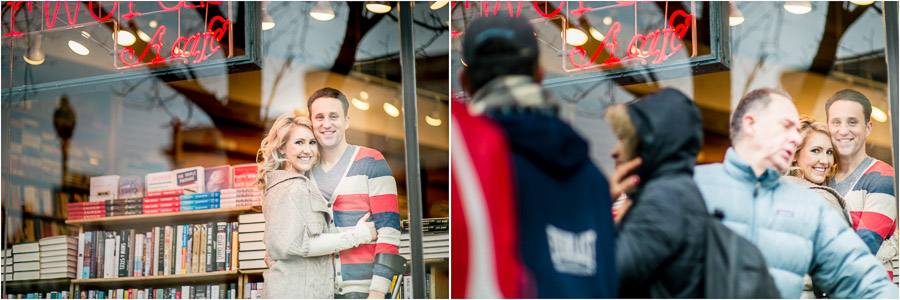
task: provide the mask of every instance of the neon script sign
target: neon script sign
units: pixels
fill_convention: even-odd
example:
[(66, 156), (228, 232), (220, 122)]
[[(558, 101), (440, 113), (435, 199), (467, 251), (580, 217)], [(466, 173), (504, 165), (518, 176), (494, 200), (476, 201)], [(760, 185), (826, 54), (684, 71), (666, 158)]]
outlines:
[[(609, 27), (605, 35), (600, 35), (602, 40), (598, 40), (596, 35), (590, 34), (600, 44), (594, 43), (572, 47), (564, 41), (568, 36), (564, 29), (562, 46), (563, 69), (568, 72), (583, 71), (589, 69), (636, 65), (659, 64), (680, 53), (685, 53), (690, 57), (696, 57), (696, 47), (692, 47), (694, 53), (687, 53), (683, 40), (689, 31), (695, 30), (696, 22), (694, 16), (683, 10), (670, 10), (665, 12), (662, 28), (640, 34), (636, 27), (632, 36), (619, 39), (623, 29), (621, 21), (615, 21), (607, 14), (604, 21)], [(600, 7), (589, 7), (582, 1), (575, 2), (559, 1), (551, 3), (546, 1), (532, 1), (531, 5), (539, 20), (561, 22), (560, 28), (576, 28), (584, 32), (585, 28), (570, 25), (569, 19), (578, 19), (582, 22), (587, 19), (583, 15), (590, 13), (602, 13), (606, 10), (621, 8), (634, 11), (634, 21), (640, 17), (637, 12), (638, 1), (618, 1), (614, 4)], [(503, 1), (479, 2), (475, 4), (463, 0), (465, 9), (479, 9), (478, 16), (489, 17), (504, 13), (499, 10), (504, 7), (510, 17), (518, 18), (523, 16), (523, 2)], [(465, 33), (451, 31), (451, 37), (458, 37)], [(528, 13), (529, 9), (525, 8), (526, 15), (535, 16)], [(557, 4), (555, 9), (550, 4)], [(691, 41), (694, 46), (696, 41)], [(602, 54), (608, 54), (607, 58)]]
[[(114, 35), (114, 66), (119, 69), (152, 65), (186, 63), (199, 63), (222, 51), (222, 40), (229, 36), (225, 58), (231, 57), (232, 41), (230, 37), (232, 32), (232, 22), (225, 17), (204, 15), (203, 28), (200, 32), (182, 32), (181, 26), (183, 10), (204, 10), (208, 13), (208, 8), (224, 3), (226, 1), (202, 1), (198, 2), (178, 1), (158, 1), (154, 3), (140, 3), (140, 7), (136, 10), (134, 1), (82, 2), (48, 1), (10, 1), (2, 4), (10, 10), (1, 27), (4, 38), (20, 37), (24, 34), (38, 33), (55, 29), (77, 28), (87, 24), (110, 21), (114, 23), (113, 33), (122, 29), (118, 26), (123, 22), (143, 15), (162, 14), (166, 17), (178, 18), (176, 29), (162, 25), (157, 26), (155, 32), (142, 49), (135, 50), (132, 46), (118, 47), (118, 35)], [(39, 12), (40, 29), (23, 32), (16, 28), (17, 14), (21, 16), (26, 9), (28, 13)], [(226, 4), (226, 13), (230, 16), (230, 5)], [(85, 15), (85, 9), (89, 18), (82, 17), (79, 22), (80, 15)], [(62, 12), (65, 18), (59, 17)]]

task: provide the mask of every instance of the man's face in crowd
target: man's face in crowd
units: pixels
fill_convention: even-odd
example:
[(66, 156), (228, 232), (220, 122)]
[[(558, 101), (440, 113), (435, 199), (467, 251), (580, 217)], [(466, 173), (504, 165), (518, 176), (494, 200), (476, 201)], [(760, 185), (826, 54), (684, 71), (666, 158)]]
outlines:
[(856, 102), (844, 100), (839, 100), (832, 103), (828, 111), (828, 127), (831, 134), (831, 140), (834, 146), (838, 156), (851, 156), (864, 150), (865, 145), (865, 140), (871, 132), (872, 123), (866, 121), (862, 105)]
[(322, 148), (329, 148), (334, 147), (345, 141), (345, 132), (349, 127), (349, 118), (345, 115), (341, 101), (335, 98), (318, 98), (313, 103), (310, 108), (311, 121), (316, 139)]
[(756, 151), (763, 154), (764, 167), (773, 167), (779, 172), (783, 173), (790, 167), (794, 152), (802, 138), (799, 133), (799, 122), (797, 110), (789, 99), (777, 94), (771, 94), (771, 99), (767, 106), (750, 115), (754, 117), (752, 142)]

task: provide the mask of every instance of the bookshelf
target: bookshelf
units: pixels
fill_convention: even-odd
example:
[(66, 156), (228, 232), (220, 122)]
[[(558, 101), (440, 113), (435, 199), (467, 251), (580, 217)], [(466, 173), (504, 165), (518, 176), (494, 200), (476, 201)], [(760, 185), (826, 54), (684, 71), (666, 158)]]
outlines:
[(10, 294), (30, 293), (37, 291), (56, 291), (67, 290), (72, 294), (72, 287), (71, 283), (72, 279), (66, 278), (59, 279), (47, 279), (41, 280), (37, 279), (33, 280), (4, 281), (3, 284), (3, 295)]
[(75, 285), (78, 290), (78, 285), (82, 285), (94, 287), (104, 287), (120, 285), (124, 285), (137, 287), (179, 284), (189, 283), (194, 284), (219, 282), (224, 281), (237, 280), (240, 275), (239, 270), (231, 270), (227, 271), (220, 271), (207, 273), (185, 274), (180, 274), (156, 276), (131, 277), (113, 278), (74, 279), (70, 282)]
[(115, 227), (124, 226), (139, 226), (163, 224), (167, 224), (176, 222), (181, 223), (187, 223), (227, 218), (233, 219), (242, 214), (249, 213), (262, 212), (261, 206), (246, 206), (239, 207), (212, 209), (156, 214), (121, 216), (71, 220), (67, 220), (65, 224), (79, 226)]

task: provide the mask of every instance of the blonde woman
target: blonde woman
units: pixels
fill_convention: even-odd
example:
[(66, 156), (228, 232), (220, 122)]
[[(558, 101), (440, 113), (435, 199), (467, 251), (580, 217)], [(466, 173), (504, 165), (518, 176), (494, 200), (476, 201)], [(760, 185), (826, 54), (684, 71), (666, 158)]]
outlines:
[[(823, 197), (848, 226), (852, 226), (851, 218), (845, 207), (845, 201), (835, 190), (824, 185), (835, 173), (835, 155), (830, 134), (825, 124), (814, 120), (805, 115), (800, 117), (800, 124), (799, 129), (802, 140), (795, 150), (791, 166), (788, 170), (785, 179), (801, 186), (809, 188), (816, 192)], [(825, 296), (819, 291), (814, 291), (810, 275), (804, 275), (804, 290), (801, 295), (801, 299), (813, 299)]]
[(268, 270), (263, 274), (266, 285), (263, 294), (263, 298), (333, 298), (334, 280), (332, 254), (342, 250), (349, 249), (374, 240), (376, 236), (374, 222), (365, 222), (369, 216), (364, 217), (351, 229), (340, 233), (334, 232), (331, 213), (319, 190), (306, 174), (317, 161), (319, 151), (308, 117), (295, 111), (279, 117), (263, 140), (257, 153), (258, 171), (256, 186), (263, 191), (263, 212), (266, 222), (264, 240), (266, 246)]
[(849, 214), (846, 209), (844, 199), (834, 190), (825, 185), (828, 179), (834, 175), (835, 169), (835, 155), (830, 134), (825, 124), (814, 120), (807, 116), (800, 116), (800, 134), (802, 138), (794, 153), (791, 166), (788, 170), (786, 179), (797, 184), (814, 190), (828, 202), (849, 226), (852, 224)]

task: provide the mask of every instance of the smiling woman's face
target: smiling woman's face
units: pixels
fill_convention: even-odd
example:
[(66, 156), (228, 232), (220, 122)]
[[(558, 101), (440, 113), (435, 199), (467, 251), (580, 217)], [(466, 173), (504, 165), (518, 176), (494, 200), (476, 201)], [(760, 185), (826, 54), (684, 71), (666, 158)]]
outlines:
[(283, 153), (287, 161), (287, 168), (302, 173), (310, 170), (318, 155), (318, 144), (311, 129), (305, 126), (296, 126), (291, 132), (289, 139), (283, 148)]
[(820, 132), (811, 132), (807, 137), (804, 145), (797, 154), (796, 162), (804, 178), (816, 184), (823, 184), (829, 169), (834, 165), (834, 152), (831, 140), (828, 136)]

